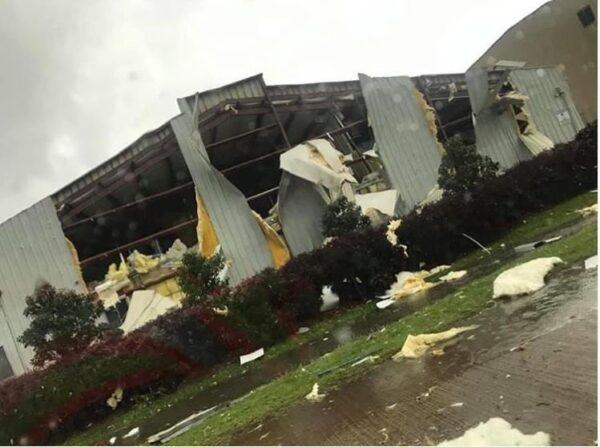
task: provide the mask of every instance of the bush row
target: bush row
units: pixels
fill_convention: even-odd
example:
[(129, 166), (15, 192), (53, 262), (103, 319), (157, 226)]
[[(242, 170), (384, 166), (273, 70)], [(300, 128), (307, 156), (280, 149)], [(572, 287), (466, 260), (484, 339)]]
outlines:
[(550, 206), (596, 186), (597, 158), (595, 124), (581, 132), (573, 142), (559, 146), (513, 168), (466, 194), (448, 196), (406, 216), (396, 233), (400, 242), (408, 246), (408, 259), (402, 249), (389, 243), (383, 228), (348, 233), (313, 251), (295, 257), (279, 270), (267, 269), (233, 288), (220, 288), (208, 305), (197, 305), (172, 312), (121, 338), (108, 337), (89, 347), (79, 355), (64, 359), (48, 368), (5, 381), (0, 386), (0, 443), (18, 442), (23, 435), (28, 443), (44, 443), (54, 428), (67, 425), (78, 414), (85, 414), (91, 408), (106, 408), (105, 401), (118, 386), (129, 394), (157, 382), (172, 380), (202, 371), (260, 347), (269, 347), (296, 332), (298, 326), (315, 319), (320, 312), (322, 287), (329, 284), (338, 295), (342, 305), (349, 305), (372, 298), (386, 290), (400, 271), (421, 269), (423, 263), (429, 266), (451, 262), (477, 248), (461, 234), (467, 234), (485, 244), (493, 241), (529, 214)]

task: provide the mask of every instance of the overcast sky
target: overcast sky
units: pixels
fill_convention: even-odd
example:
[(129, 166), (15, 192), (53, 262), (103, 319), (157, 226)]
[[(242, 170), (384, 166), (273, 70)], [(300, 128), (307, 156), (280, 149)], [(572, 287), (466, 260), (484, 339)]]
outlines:
[(127, 146), (146, 131), (154, 129), (179, 112), (175, 99), (262, 72), (268, 84), (317, 82), (356, 79), (358, 71), (374, 76), (464, 72), (505, 30), (542, 4), (544, 0), (397, 0), (384, 1), (324, 0), (226, 0), (184, 1), (119, 0), (105, 1), (71, 0), (0, 0), (0, 218), (0, 222), (52, 193)]

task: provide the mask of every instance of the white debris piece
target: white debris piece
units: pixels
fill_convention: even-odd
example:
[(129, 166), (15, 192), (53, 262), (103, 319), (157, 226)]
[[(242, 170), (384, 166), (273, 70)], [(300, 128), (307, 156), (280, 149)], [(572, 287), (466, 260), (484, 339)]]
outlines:
[(369, 355), (371, 356), (367, 356), (355, 362), (351, 365), (352, 367), (365, 363), (370, 363), (372, 364), (376, 362), (379, 357), (378, 355)]
[(576, 211), (584, 218), (598, 213), (598, 204), (594, 204), (594, 205), (589, 206), (578, 210)]
[(587, 259), (586, 258), (584, 265), (585, 265), (585, 269), (590, 269), (597, 268), (598, 262), (598, 257), (599, 256), (595, 255), (591, 257)]
[(120, 328), (126, 334), (140, 327), (173, 309), (181, 307), (181, 303), (175, 301), (170, 298), (164, 296), (153, 290), (140, 290), (133, 292), (125, 320)]
[(265, 349), (261, 348), (257, 350), (248, 354), (242, 355), (240, 357), (240, 365), (250, 362), (264, 356), (264, 350)]
[(463, 407), (464, 403), (462, 402), (456, 402), (452, 404), (451, 403), (450, 407), (458, 408)]
[(110, 445), (114, 445), (114, 444), (116, 441), (116, 437), (114, 436), (109, 439), (109, 443)]
[(323, 303), (321, 306), (320, 311), (323, 312), (331, 310), (335, 308), (339, 305), (339, 296), (331, 290), (331, 286), (324, 286), (323, 285), (321, 299), (322, 297)]
[(318, 383), (315, 383), (310, 393), (308, 393), (305, 397), (307, 400), (315, 402), (319, 402), (323, 400), (325, 396), (325, 394), (319, 394), (319, 387)]
[(372, 208), (386, 215), (390, 216), (394, 216), (395, 207), (398, 197), (398, 191), (394, 189), (362, 194), (355, 194), (355, 202), (360, 207), (362, 214), (367, 215), (367, 211)]
[(377, 308), (382, 309), (384, 309), (388, 307), (394, 303), (396, 301), (393, 299), (385, 299), (378, 301), (376, 304)]
[(493, 298), (526, 294), (534, 292), (542, 288), (545, 284), (544, 279), (546, 275), (550, 272), (555, 265), (563, 262), (559, 257), (547, 257), (545, 258), (538, 258), (507, 270), (503, 272), (494, 280), (493, 287)]
[(172, 262), (177, 263), (182, 261), (184, 255), (187, 251), (187, 247), (180, 239), (176, 239), (166, 253), (166, 260)]
[(403, 358), (417, 358), (422, 356), (434, 344), (448, 340), (464, 332), (472, 330), (477, 328), (477, 325), (463, 327), (453, 328), (443, 332), (437, 333), (414, 335), (408, 335), (401, 350), (393, 356), (393, 360), (397, 361)]
[(395, 219), (397, 220), (391, 220), (388, 225), (387, 227), (386, 236), (387, 240), (395, 247), (398, 243), (396, 232), (396, 231), (400, 226), (403, 220), (399, 219)]
[(106, 402), (108, 406), (115, 410), (120, 402), (122, 401), (123, 393), (123, 391), (121, 387), (117, 387), (119, 388), (116, 388), (112, 395), (108, 398)]
[(512, 427), (510, 423), (501, 418), (495, 417), (468, 430), (460, 437), (440, 443), (439, 446), (542, 446), (546, 446), (550, 445), (550, 437), (547, 433), (540, 431), (534, 434), (528, 435), (524, 434), (517, 429)]
[(298, 334), (303, 334), (309, 331), (310, 329), (307, 327), (300, 327), (298, 330)]
[(138, 435), (140, 431), (139, 427), (134, 427), (136, 428), (131, 429), (128, 433), (123, 436), (123, 439), (131, 437)]
[(389, 290), (381, 297), (382, 299), (389, 298), (395, 300), (399, 300), (413, 294), (432, 287), (434, 284), (426, 282), (423, 278), (423, 273), (401, 272), (396, 275), (396, 281), (391, 286)]
[(427, 273), (426, 276), (431, 276), (441, 272), (450, 268), (450, 266), (448, 265), (439, 265), (426, 272)]
[(467, 274), (467, 270), (463, 270), (459, 271), (452, 271), (441, 277), (440, 276), (440, 280), (448, 282), (457, 280), (461, 279)]

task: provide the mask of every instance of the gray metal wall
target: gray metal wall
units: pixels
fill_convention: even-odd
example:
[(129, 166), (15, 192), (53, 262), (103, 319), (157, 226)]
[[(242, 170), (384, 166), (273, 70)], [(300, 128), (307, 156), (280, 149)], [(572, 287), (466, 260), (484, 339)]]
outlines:
[(234, 284), (268, 267), (273, 267), (273, 261), (264, 236), (253, 215), (244, 195), (217, 170), (211, 164), (207, 153), (198, 131), (193, 132), (192, 119), (190, 115), (184, 113), (171, 120), (171, 124), (175, 133), (179, 146), (198, 192), (204, 200), (207, 210), (215, 229), (225, 256), (233, 262), (230, 271), (230, 281)]
[(316, 189), (315, 185), (283, 170), (278, 197), (279, 220), (290, 251), (295, 256), (301, 253), (315, 249), (321, 246), (323, 239), (321, 224), (321, 220), (326, 204), (324, 200)]
[(363, 74), (358, 74), (368, 113), (368, 119), (374, 133), (377, 149), (393, 188), (398, 190), (404, 214), (409, 211), (424, 198), (437, 182), (438, 170), (441, 160), (441, 154), (434, 137), (428, 128), (423, 111), (416, 102), (415, 88), (410, 78), (406, 76), (382, 78), (373, 78)]
[[(509, 80), (516, 89), (529, 97), (526, 105), (539, 130), (556, 144), (571, 141), (575, 136), (585, 125), (573, 101), (570, 89), (562, 72), (556, 67), (538, 67), (540, 68), (521, 69), (512, 71), (509, 76)], [(560, 123), (557, 115), (564, 111), (568, 112), (570, 118)], [(564, 93), (558, 96), (559, 91)]]
[(36, 285), (43, 281), (49, 283), (55, 287), (84, 291), (84, 285), (79, 283), (79, 277), (75, 267), (51, 198), (46, 198), (0, 225), (0, 289), (2, 293), (0, 315), (0, 344), (4, 349), (15, 374), (23, 373), (28, 366), (33, 353), (15, 340), (30, 325), (23, 314), (25, 307), (25, 298), (33, 292)]

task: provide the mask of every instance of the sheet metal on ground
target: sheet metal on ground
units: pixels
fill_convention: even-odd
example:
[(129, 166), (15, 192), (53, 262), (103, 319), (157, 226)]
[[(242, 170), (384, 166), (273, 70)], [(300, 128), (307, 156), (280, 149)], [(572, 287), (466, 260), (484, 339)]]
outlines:
[(273, 267), (273, 262), (264, 237), (243, 194), (210, 164), (207, 152), (197, 132), (193, 132), (192, 117), (186, 114), (181, 114), (171, 121), (178, 143), (196, 187), (198, 194), (202, 197), (215, 228), (225, 256), (232, 261), (230, 276), (231, 282), (234, 284), (268, 267)]
[(481, 325), (471, 340), (465, 335), (444, 345), (445, 354), (441, 356), (425, 356), (420, 359), (385, 363), (366, 376), (327, 394), (322, 403), (303, 402), (262, 423), (260, 429), (240, 433), (227, 441), (234, 445), (276, 444), (333, 445), (430, 445), (459, 436), (467, 429), (492, 417), (502, 417), (524, 433), (543, 431), (551, 435), (553, 445), (592, 445), (597, 436), (597, 288), (596, 271), (585, 270), (580, 266), (555, 274), (545, 288), (530, 296), (501, 302), (467, 322)]
[(416, 90), (410, 78), (405, 76), (384, 78), (371, 77), (359, 73), (359, 78), (369, 117), (369, 122), (374, 132), (377, 148), (393, 188), (399, 192), (403, 212), (408, 212), (418, 203), (425, 198), (427, 194), (436, 184), (441, 157), (435, 138), (429, 130), (423, 111), (417, 103), (415, 95)]
[(3, 311), (0, 314), (0, 345), (4, 346), (7, 356), (15, 374), (20, 374), (27, 368), (32, 355), (31, 351), (14, 340), (30, 325), (23, 314), (25, 307), (25, 298), (32, 293), (39, 282), (45, 281), (58, 288), (66, 288), (83, 291), (85, 287), (80, 282), (79, 275), (75, 268), (71, 255), (51, 198), (46, 198), (0, 225), (0, 286)]
[(312, 250), (319, 247), (322, 243), (323, 239), (321, 224), (322, 215), (326, 206), (325, 201), (316, 189), (315, 185), (309, 182), (284, 171), (281, 178), (278, 198), (279, 220), (288, 245), (293, 255)]

